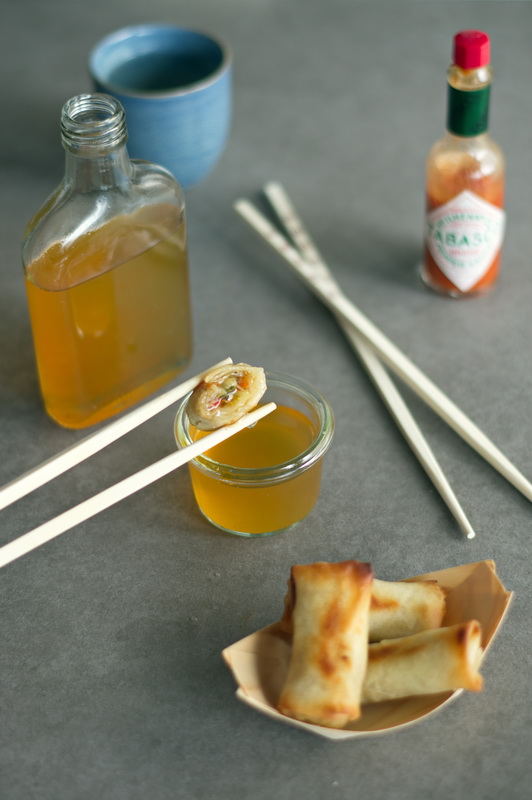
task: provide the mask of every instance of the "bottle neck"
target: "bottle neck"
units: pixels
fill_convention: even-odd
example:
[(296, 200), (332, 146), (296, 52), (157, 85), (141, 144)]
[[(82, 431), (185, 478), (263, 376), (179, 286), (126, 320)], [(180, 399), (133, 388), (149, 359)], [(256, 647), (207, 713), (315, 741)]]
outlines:
[(490, 67), (486, 66), (468, 70), (452, 65), (448, 72), (448, 103), (447, 130), (454, 135), (464, 137), (473, 137), (484, 133), (488, 130), (489, 118), (489, 106), (492, 75)]
[(91, 191), (123, 186), (129, 182), (132, 169), (126, 147), (127, 134), (124, 110), (118, 101), (110, 96), (99, 94), (77, 96), (68, 101), (63, 108), (61, 118), (61, 131), (62, 143), (66, 153), (66, 163), (65, 182), (75, 184), (77, 191)]
[(126, 149), (123, 145), (111, 152), (99, 155), (82, 155), (67, 150), (65, 161), (65, 173), (64, 182), (75, 186), (77, 191), (101, 191), (114, 188), (126, 187), (130, 181), (132, 166)]

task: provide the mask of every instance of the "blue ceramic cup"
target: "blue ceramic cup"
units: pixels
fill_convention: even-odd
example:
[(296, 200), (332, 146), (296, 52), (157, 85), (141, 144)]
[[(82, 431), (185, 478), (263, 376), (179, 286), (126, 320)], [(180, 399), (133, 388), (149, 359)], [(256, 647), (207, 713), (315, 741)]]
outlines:
[(128, 150), (131, 157), (155, 162), (169, 169), (185, 189), (199, 183), (213, 168), (224, 150), (229, 133), (232, 101), (232, 56), (228, 46), (218, 39), (200, 32), (164, 24), (143, 24), (124, 28), (108, 35), (95, 46), (89, 57), (89, 71), (96, 91), (112, 95), (119, 100), (125, 109), (128, 129)]

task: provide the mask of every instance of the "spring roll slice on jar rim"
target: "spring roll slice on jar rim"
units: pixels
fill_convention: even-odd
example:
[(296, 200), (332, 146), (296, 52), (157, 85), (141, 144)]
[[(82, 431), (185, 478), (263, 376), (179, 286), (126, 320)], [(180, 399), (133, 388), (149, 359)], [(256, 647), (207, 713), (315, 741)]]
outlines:
[(412, 696), (432, 694), (461, 689), (480, 691), (483, 687), (483, 680), (479, 670), (483, 650), (481, 644), (481, 627), (478, 621), (472, 620), (450, 626), (421, 632), (404, 638), (388, 640), (369, 645), (367, 669), (362, 690), (362, 702), (367, 703)]
[(187, 405), (186, 411), (191, 425), (202, 431), (210, 431), (233, 423), (257, 406), (267, 387), (264, 369), (243, 363), (221, 365), (207, 373), (192, 393)]
[(292, 650), (286, 679), (277, 706), (282, 714), (303, 721), (325, 726), (340, 728), (360, 716), (361, 689), (367, 663), (369, 607), (373, 572), (370, 564), (354, 561), (336, 563), (322, 562), (292, 566), (291, 579), (294, 600)]

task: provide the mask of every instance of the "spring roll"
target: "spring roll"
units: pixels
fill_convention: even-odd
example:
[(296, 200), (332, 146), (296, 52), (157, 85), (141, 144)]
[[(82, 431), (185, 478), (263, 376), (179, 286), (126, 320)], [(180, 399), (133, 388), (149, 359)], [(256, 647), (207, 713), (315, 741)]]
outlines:
[(369, 638), (371, 642), (408, 636), (423, 630), (437, 628), (441, 626), (445, 610), (445, 590), (435, 581), (408, 581), (390, 582), (375, 579), (373, 584), (370, 611), (370, 623)]
[[(375, 579), (372, 588), (369, 619), (369, 642), (375, 642), (384, 639), (392, 639), (410, 635), (426, 629), (437, 628), (441, 625), (445, 610), (445, 590), (435, 581), (406, 581), (392, 582)], [(288, 634), (293, 632), (293, 584), (289, 580), (284, 602), (284, 609), (280, 624), (281, 629)]]
[(263, 368), (251, 366), (244, 363), (221, 365), (210, 371), (192, 392), (186, 410), (191, 424), (200, 430), (209, 431), (231, 424), (256, 407), (267, 388), (266, 376)]
[(293, 637), (291, 657), (285, 683), (278, 702), (278, 710), (285, 715), (308, 722), (331, 727), (341, 727), (360, 715), (360, 700), (362, 684), (367, 664), (369, 608), (373, 575), (371, 564), (354, 561), (336, 563), (320, 562), (308, 565), (297, 565), (291, 568), (291, 582), (293, 602)]
[(482, 690), (483, 680), (478, 671), (482, 655), (480, 623), (474, 619), (466, 622), (447, 627), (424, 631), (410, 636), (369, 645), (368, 662), (362, 692), (362, 701), (366, 703), (418, 695), (430, 694), (459, 689)]

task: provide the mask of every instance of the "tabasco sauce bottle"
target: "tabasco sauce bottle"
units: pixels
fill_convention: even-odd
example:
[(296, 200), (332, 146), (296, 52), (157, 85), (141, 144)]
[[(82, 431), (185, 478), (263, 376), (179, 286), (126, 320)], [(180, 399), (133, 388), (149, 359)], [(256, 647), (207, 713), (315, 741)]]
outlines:
[(472, 296), (491, 289), (498, 277), (505, 223), (504, 202), (504, 160), (501, 150), (488, 134), (489, 99), (492, 74), (490, 63), (490, 41), (487, 33), (468, 29), (457, 34), (454, 39), (454, 59), (448, 71), (448, 113), (446, 134), (430, 149), (426, 170), (426, 211), (424, 255), (421, 272), (424, 283), (437, 292), (452, 297)]

